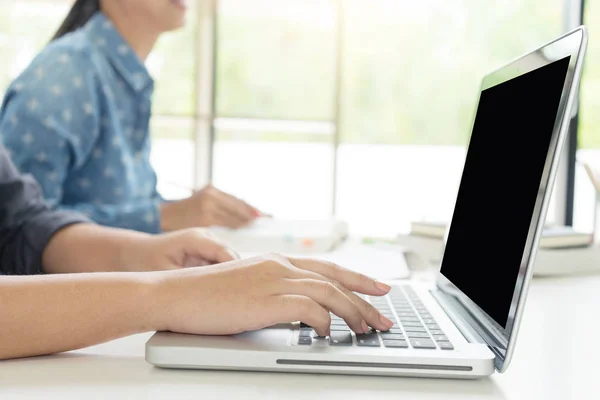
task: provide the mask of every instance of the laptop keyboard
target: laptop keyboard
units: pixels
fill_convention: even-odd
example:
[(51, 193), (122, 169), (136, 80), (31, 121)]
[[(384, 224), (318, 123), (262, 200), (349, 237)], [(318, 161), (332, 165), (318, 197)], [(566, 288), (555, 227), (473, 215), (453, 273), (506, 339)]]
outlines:
[(354, 334), (343, 319), (331, 314), (331, 332), (328, 338), (319, 337), (309, 325), (301, 324), (298, 341), (298, 345), (311, 346), (315, 340), (322, 341), (326, 338), (330, 346), (383, 347), (389, 348), (406, 349), (410, 348), (419, 349), (430, 349), (453, 350), (453, 346), (411, 286), (394, 286), (387, 296), (381, 297), (360, 296), (373, 305), (385, 316), (395, 323), (387, 332), (374, 331), (364, 334)]

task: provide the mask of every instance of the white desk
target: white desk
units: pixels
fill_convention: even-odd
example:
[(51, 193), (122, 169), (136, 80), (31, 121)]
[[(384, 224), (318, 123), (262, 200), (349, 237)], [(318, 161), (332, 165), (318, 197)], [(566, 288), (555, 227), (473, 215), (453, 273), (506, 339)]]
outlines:
[(167, 370), (156, 369), (144, 361), (144, 344), (151, 334), (134, 336), (83, 350), (55, 356), (0, 362), (0, 399), (137, 399), (141, 398), (172, 399), (303, 399), (326, 399), (341, 398), (349, 400), (382, 399), (528, 399), (600, 399), (600, 275), (590, 277), (535, 279), (531, 288), (515, 358), (507, 373), (476, 381), (464, 381), (400, 378), (354, 377), (343, 376)]

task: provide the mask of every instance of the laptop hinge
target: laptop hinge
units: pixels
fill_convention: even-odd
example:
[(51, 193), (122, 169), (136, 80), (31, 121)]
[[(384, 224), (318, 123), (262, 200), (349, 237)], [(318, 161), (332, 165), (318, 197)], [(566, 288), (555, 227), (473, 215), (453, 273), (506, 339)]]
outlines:
[(438, 289), (432, 289), (430, 291), (432, 295), (468, 342), (473, 343), (479, 343), (489, 345), (489, 343), (480, 333), (476, 327), (479, 325), (476, 319), (472, 317), (468, 311), (460, 311), (464, 309), (458, 300)]

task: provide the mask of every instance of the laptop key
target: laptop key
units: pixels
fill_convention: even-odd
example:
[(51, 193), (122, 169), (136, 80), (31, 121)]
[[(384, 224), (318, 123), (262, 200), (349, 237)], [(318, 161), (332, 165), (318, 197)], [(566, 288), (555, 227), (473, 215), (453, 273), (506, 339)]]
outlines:
[(349, 332), (352, 330), (347, 326), (339, 326), (334, 325), (330, 326), (330, 331), (334, 332)]
[(397, 328), (390, 328), (389, 330), (385, 331), (381, 331), (381, 333), (401, 334), (403, 333), (401, 329)]
[(438, 345), (442, 350), (452, 350), (454, 349), (453, 345), (449, 342), (439, 342)]
[(298, 342), (299, 345), (311, 345), (312, 343), (312, 338), (310, 337), (300, 336)]
[(385, 332), (380, 334), (384, 340), (405, 340), (405, 338), (403, 334), (399, 334), (385, 333)]
[(417, 315), (415, 313), (411, 312), (398, 312), (398, 316), (401, 318), (406, 317), (417, 317)]
[(439, 342), (447, 342), (450, 340), (444, 335), (433, 335), (434, 339)]
[(411, 338), (430, 338), (430, 336), (428, 333), (424, 332), (407, 332), (408, 337)]
[(410, 327), (423, 327), (423, 326), (420, 322), (408, 321), (404, 322), (403, 320), (402, 324), (403, 326)]
[(419, 338), (417, 339), (411, 339), (410, 342), (413, 347), (417, 349), (435, 349), (436, 347), (435, 343), (432, 340), (428, 339), (423, 339)]
[(407, 322), (419, 322), (420, 324), (420, 320), (416, 317), (400, 317), (400, 320), (402, 323)]
[(370, 332), (372, 333), (362, 334), (358, 334), (356, 335), (357, 341), (357, 345), (363, 347), (380, 347), (380, 344), (379, 339), (376, 332)]
[(427, 331), (424, 327), (420, 326), (421, 327), (411, 326), (405, 326), (405, 330), (408, 332), (421, 332), (426, 333)]
[(442, 330), (436, 329), (430, 329), (430, 333), (433, 335), (444, 335), (444, 332)]
[(335, 332), (331, 332), (331, 333), (329, 337), (329, 342), (331, 346), (351, 346), (353, 342), (351, 333)]
[(301, 330), (299, 333), (299, 337), (312, 337), (314, 332), (313, 333), (312, 329), (310, 330)]
[(388, 340), (384, 339), (383, 341), (384, 347), (393, 348), (408, 348), (408, 343), (404, 340)]

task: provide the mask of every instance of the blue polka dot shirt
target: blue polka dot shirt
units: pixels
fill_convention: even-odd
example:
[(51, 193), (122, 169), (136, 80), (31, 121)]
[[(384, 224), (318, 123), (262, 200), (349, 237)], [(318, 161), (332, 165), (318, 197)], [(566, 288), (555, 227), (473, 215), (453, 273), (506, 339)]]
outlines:
[(156, 190), (157, 177), (150, 163), (149, 124), (154, 83), (146, 68), (106, 16), (98, 12), (84, 27), (49, 44), (8, 88), (0, 112), (0, 135), (14, 162), (22, 172), (32, 174), (40, 183), (47, 201), (55, 208), (80, 212), (102, 225), (125, 228), (151, 233), (160, 232), (159, 206), (163, 200)]

